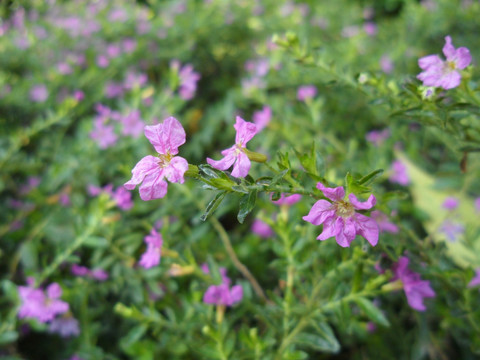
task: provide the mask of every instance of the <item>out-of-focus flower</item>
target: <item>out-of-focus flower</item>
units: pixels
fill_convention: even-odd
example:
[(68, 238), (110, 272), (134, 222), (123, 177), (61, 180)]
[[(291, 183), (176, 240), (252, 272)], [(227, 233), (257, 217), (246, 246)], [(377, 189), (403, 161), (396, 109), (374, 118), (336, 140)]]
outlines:
[(302, 196), (303, 195), (298, 194), (286, 195), (282, 193), (279, 199), (275, 201), (273, 199), (272, 202), (278, 205), (288, 205), (290, 206), (296, 203), (301, 200)]
[(316, 187), (323, 192), (324, 196), (331, 200), (332, 202), (323, 199), (316, 202), (311, 209), (308, 215), (303, 217), (303, 219), (315, 225), (319, 225), (323, 224), (323, 232), (316, 238), (319, 240), (325, 240), (331, 237), (335, 237), (338, 244), (343, 247), (348, 247), (358, 234), (363, 237), (373, 246), (377, 245), (379, 233), (379, 228), (375, 220), (356, 212), (356, 210), (366, 210), (372, 208), (376, 202), (375, 196), (371, 194), (366, 202), (360, 202), (354, 194), (349, 194), (348, 200), (344, 200), (345, 194), (344, 187), (328, 188), (319, 182)]
[(446, 219), (441, 225), (439, 229), (439, 231), (445, 235), (450, 242), (456, 242), (465, 231), (465, 227), (462, 223), (455, 221), (451, 219)]
[[(243, 297), (243, 289), (240, 285), (236, 285), (230, 288), (231, 281), (226, 272), (226, 268), (220, 268), (219, 271), (221, 275), (222, 279), (222, 283), (219, 285), (213, 285), (209, 286), (203, 297), (203, 302), (209, 304), (228, 306), (231, 306), (241, 301)], [(201, 268), (204, 273), (209, 274), (210, 272), (208, 266), (204, 263)]]
[(177, 72), (179, 77), (179, 94), (182, 99), (187, 100), (192, 99), (196, 91), (197, 83), (201, 77), (199, 73), (195, 72), (192, 65), (187, 64), (182, 67), (180, 62), (177, 60), (173, 60), (170, 64), (171, 69)]
[(377, 25), (373, 22), (369, 21), (364, 24), (364, 30), (366, 34), (370, 36), (374, 36), (378, 33), (378, 29)]
[(95, 140), (95, 141), (101, 149), (105, 149), (115, 144), (117, 140), (117, 136), (115, 133), (113, 125), (106, 125), (104, 119), (100, 118), (97, 118), (94, 123), (94, 128), (89, 134), (91, 139)]
[(122, 97), (124, 93), (124, 88), (123, 84), (116, 82), (112, 81), (108, 81), (105, 86), (104, 93), (107, 98), (113, 98)]
[(389, 178), (389, 180), (393, 183), (397, 183), (404, 186), (408, 185), (410, 182), (410, 178), (409, 178), (406, 166), (400, 161), (399, 160), (395, 160), (392, 164), (391, 171), (392, 172)]
[(389, 74), (394, 70), (394, 65), (392, 60), (390, 56), (386, 54), (382, 56), (380, 60), (380, 65), (381, 69), (384, 73)]
[(390, 221), (387, 215), (377, 210), (375, 210), (371, 212), (371, 216), (376, 222), (379, 228), (380, 232), (398, 233), (399, 229), (398, 226)]
[(264, 106), (263, 109), (258, 111), (254, 112), (252, 117), (253, 121), (257, 127), (257, 132), (261, 131), (263, 129), (270, 123), (272, 115), (272, 111), (270, 107), (268, 106)]
[(73, 94), (73, 98), (78, 101), (82, 101), (84, 99), (85, 95), (83, 91), (79, 90), (75, 90)]
[(53, 283), (48, 286), (45, 292), (42, 290), (34, 287), (34, 279), (28, 279), (27, 282), (28, 286), (19, 286), (18, 288), (21, 304), (18, 314), (18, 318), (35, 318), (40, 322), (44, 323), (52, 320), (59, 314), (66, 313), (69, 309), (69, 304), (59, 299), (62, 294), (62, 290), (58, 283)]
[(145, 126), (145, 135), (150, 142), (155, 148), (158, 153), (158, 157), (149, 155), (141, 159), (136, 165), (132, 171), (132, 178), (123, 185), (128, 190), (133, 190), (138, 184), (143, 183), (139, 188), (140, 198), (145, 201), (155, 199), (162, 198), (166, 195), (168, 183), (164, 180), (167, 179), (173, 183), (184, 183), (184, 174), (188, 168), (188, 163), (183, 157), (177, 156), (179, 146), (185, 143), (186, 135), (181, 123), (173, 117), (168, 117), (163, 123), (152, 126)]
[(390, 131), (387, 127), (386, 129), (380, 130), (374, 130), (367, 133), (365, 137), (367, 141), (371, 143), (375, 146), (377, 147), (384, 143), (384, 141), (390, 137)]
[(251, 165), (250, 160), (245, 152), (246, 148), (246, 144), (250, 141), (257, 132), (257, 127), (254, 123), (247, 122), (237, 115), (234, 127), (236, 131), (235, 145), (230, 148), (226, 149), (220, 153), (225, 157), (218, 161), (207, 158), (207, 163), (219, 170), (225, 170), (233, 165), (233, 170), (231, 175), (235, 177), (245, 177), (249, 172)]
[(300, 86), (297, 91), (297, 99), (300, 101), (306, 101), (310, 99), (313, 99), (317, 94), (317, 88), (313, 85), (306, 85), (304, 86)]
[(467, 287), (470, 288), (475, 287), (480, 285), (480, 268), (476, 268), (475, 270), (475, 274), (474, 276), (468, 284)]
[(42, 102), (46, 101), (49, 95), (47, 88), (44, 84), (37, 84), (39, 85), (34, 85), (30, 90), (30, 99), (35, 102)]
[(399, 258), (398, 262), (393, 265), (392, 270), (394, 274), (392, 281), (400, 280), (402, 282), (409, 306), (418, 311), (425, 311), (426, 308), (423, 302), (425, 298), (435, 297), (436, 294), (430, 285), (430, 281), (421, 280), (420, 274), (413, 272), (408, 268), (409, 260), (407, 257), (403, 256)]
[(475, 199), (474, 204), (475, 208), (477, 212), (480, 212), (480, 197), (479, 197)]
[(442, 205), (443, 207), (444, 208), (451, 211), (456, 209), (458, 207), (459, 203), (459, 202), (458, 198), (452, 196), (446, 198)]
[(119, 120), (123, 124), (122, 131), (122, 135), (129, 135), (135, 138), (138, 138), (142, 132), (144, 128), (145, 124), (141, 118), (140, 110), (133, 110)]
[(96, 63), (100, 68), (104, 68), (108, 67), (108, 66), (110, 62), (107, 56), (103, 55), (98, 55), (96, 59)]
[(418, 60), (418, 65), (423, 71), (417, 75), (417, 78), (422, 81), (424, 86), (440, 87), (446, 90), (454, 88), (460, 85), (461, 79), (461, 73), (457, 70), (463, 70), (470, 64), (472, 59), (469, 50), (465, 47), (461, 47), (457, 49), (452, 45), (452, 41), (450, 36), (445, 36), (445, 44), (442, 50), (446, 58), (445, 62), (437, 55), (430, 55), (423, 57)]
[(125, 211), (131, 209), (133, 206), (132, 196), (130, 192), (123, 187), (118, 187), (111, 195), (120, 209)]
[(273, 237), (274, 233), (271, 227), (266, 223), (259, 219), (255, 219), (252, 224), (251, 231), (257, 235), (262, 238), (268, 238)]
[(48, 331), (51, 333), (55, 333), (60, 335), (61, 337), (66, 338), (74, 336), (78, 336), (80, 334), (80, 330), (78, 321), (72, 316), (63, 316), (55, 318), (50, 323)]
[(83, 277), (87, 277), (95, 279), (99, 281), (103, 281), (107, 280), (109, 276), (108, 274), (105, 270), (101, 269), (97, 269), (91, 270), (86, 267), (77, 264), (73, 264), (71, 267), (71, 271), (73, 275)]
[(160, 263), (161, 255), (161, 250), (163, 242), (162, 235), (153, 228), (150, 234), (145, 237), (144, 240), (147, 245), (147, 249), (140, 259), (139, 264), (143, 267), (147, 269), (157, 265)]

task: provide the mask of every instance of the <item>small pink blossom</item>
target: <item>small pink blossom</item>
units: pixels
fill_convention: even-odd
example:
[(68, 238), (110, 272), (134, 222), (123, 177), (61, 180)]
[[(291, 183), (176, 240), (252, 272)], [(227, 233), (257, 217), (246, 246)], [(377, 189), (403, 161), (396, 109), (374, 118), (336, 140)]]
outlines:
[(385, 54), (385, 55), (382, 56), (380, 60), (380, 66), (383, 72), (387, 74), (388, 74), (392, 73), (394, 69), (394, 65), (392, 60), (390, 56)]
[(129, 135), (135, 138), (138, 138), (142, 132), (145, 126), (145, 124), (141, 118), (140, 110), (133, 110), (119, 120), (122, 124), (122, 135)]
[(237, 115), (234, 127), (236, 131), (235, 145), (230, 148), (226, 149), (220, 153), (225, 157), (218, 161), (207, 158), (207, 163), (219, 170), (225, 170), (229, 168), (233, 165), (233, 170), (231, 175), (238, 178), (247, 176), (251, 166), (250, 160), (245, 152), (246, 145), (253, 137), (257, 132), (257, 127), (254, 123), (247, 122)]
[(255, 219), (253, 222), (251, 229), (252, 232), (262, 238), (271, 238), (274, 234), (273, 230), (272, 229), (268, 224), (263, 221), (259, 219)]
[(102, 149), (105, 149), (115, 144), (117, 140), (117, 136), (115, 133), (113, 125), (106, 125), (104, 119), (100, 118), (97, 118), (94, 123), (94, 129), (90, 133), (90, 138), (97, 142), (98, 146)]
[(64, 338), (72, 337), (73, 336), (77, 336), (80, 334), (80, 330), (78, 320), (71, 316), (61, 316), (63, 317), (58, 317), (52, 320), (49, 326), (48, 332), (55, 333), (59, 335)]
[(383, 213), (377, 210), (375, 210), (371, 212), (371, 217), (375, 220), (378, 225), (379, 229), (380, 232), (397, 233), (398, 233), (399, 229), (397, 225), (390, 221), (386, 214)]
[[(222, 279), (222, 283), (218, 285), (213, 285), (209, 286), (203, 297), (203, 302), (209, 304), (228, 306), (231, 306), (241, 301), (243, 297), (243, 289), (241, 285), (236, 285), (230, 288), (231, 279), (227, 276), (225, 268), (220, 268), (219, 271), (221, 275)], [(203, 263), (202, 267), (203, 273), (209, 274), (210, 272), (207, 265)]]
[(458, 207), (459, 203), (459, 202), (458, 198), (451, 196), (445, 199), (442, 205), (442, 207), (446, 209), (451, 211), (456, 209)]
[(376, 24), (373, 22), (369, 21), (364, 24), (364, 30), (368, 36), (375, 36), (378, 32), (378, 28)]
[(474, 204), (475, 208), (477, 212), (480, 212), (480, 197), (479, 197), (475, 199)]
[(445, 36), (445, 44), (443, 48), (443, 52), (446, 58), (445, 62), (437, 55), (430, 55), (423, 57), (418, 60), (418, 65), (423, 71), (417, 75), (417, 78), (422, 81), (424, 86), (440, 87), (446, 90), (454, 88), (460, 85), (461, 79), (461, 73), (457, 70), (463, 70), (470, 64), (472, 59), (469, 50), (465, 47), (461, 47), (457, 49), (452, 45), (452, 41), (450, 36)]
[(268, 106), (264, 106), (262, 110), (257, 111), (253, 113), (253, 117), (252, 118), (257, 127), (257, 132), (261, 131), (263, 129), (270, 123), (272, 116), (272, 109)]
[(47, 88), (44, 84), (40, 84), (38, 85), (34, 85), (30, 90), (30, 99), (35, 102), (45, 102), (47, 99), (49, 95)]
[(78, 101), (79, 101), (79, 102), (83, 100), (85, 96), (84, 92), (80, 90), (75, 90), (73, 94), (73, 98)]
[(110, 62), (107, 56), (103, 55), (98, 55), (96, 59), (96, 63), (98, 67), (103, 68), (109, 67), (108, 66)]
[(313, 85), (306, 85), (304, 86), (300, 86), (297, 91), (297, 99), (300, 101), (306, 101), (310, 99), (313, 99), (317, 94), (317, 88)]
[(401, 185), (406, 186), (410, 183), (410, 178), (409, 178), (406, 166), (400, 161), (399, 160), (395, 160), (392, 164), (391, 171), (392, 172), (389, 178), (389, 180), (393, 183), (397, 183)]
[(317, 188), (322, 191), (325, 197), (332, 201), (323, 200), (318, 200), (311, 209), (308, 215), (303, 217), (303, 219), (315, 225), (319, 225), (323, 224), (323, 232), (316, 238), (319, 240), (325, 240), (334, 236), (338, 244), (343, 247), (348, 247), (358, 234), (363, 237), (374, 247), (378, 242), (379, 230), (377, 223), (372, 219), (362, 214), (356, 212), (356, 210), (366, 210), (372, 208), (376, 202), (375, 196), (371, 194), (366, 202), (360, 202), (354, 194), (349, 194), (348, 200), (344, 200), (345, 194), (344, 187), (328, 188), (321, 183), (317, 183)]
[(387, 127), (386, 129), (380, 130), (375, 130), (368, 132), (366, 136), (365, 137), (368, 142), (377, 147), (383, 144), (387, 138), (388, 139), (390, 136), (390, 131)]
[(143, 267), (147, 269), (155, 266), (160, 263), (161, 255), (161, 250), (163, 242), (163, 239), (160, 233), (159, 233), (153, 228), (150, 234), (145, 237), (144, 240), (147, 245), (147, 249), (140, 259), (139, 264)]
[(286, 205), (290, 206), (296, 203), (301, 200), (302, 196), (299, 194), (288, 195), (288, 196), (282, 193), (279, 199), (275, 201), (273, 199), (272, 202), (278, 205)]
[(28, 279), (28, 286), (19, 286), (18, 288), (21, 304), (18, 314), (18, 318), (35, 318), (40, 322), (44, 323), (53, 320), (58, 315), (67, 312), (69, 309), (69, 304), (59, 299), (62, 294), (62, 289), (57, 283), (53, 283), (48, 286), (45, 292), (42, 290), (34, 287), (34, 283), (33, 279)]
[(435, 297), (436, 294), (430, 285), (430, 281), (421, 280), (420, 274), (413, 272), (408, 268), (409, 260), (407, 257), (403, 256), (399, 258), (398, 262), (393, 265), (392, 269), (394, 276), (392, 281), (400, 280), (402, 282), (409, 306), (418, 311), (425, 311), (426, 308), (423, 302), (425, 298)]
[(166, 195), (168, 183), (164, 180), (167, 179), (173, 183), (184, 183), (184, 174), (188, 169), (188, 163), (183, 157), (177, 156), (179, 146), (185, 143), (186, 135), (181, 123), (173, 117), (168, 117), (163, 123), (152, 126), (145, 126), (144, 131), (147, 138), (154, 147), (158, 153), (158, 157), (149, 155), (141, 159), (136, 165), (132, 171), (132, 178), (127, 182), (124, 185), (127, 190), (133, 190), (138, 184), (142, 183), (139, 189), (141, 199), (145, 201), (155, 199), (162, 198)]

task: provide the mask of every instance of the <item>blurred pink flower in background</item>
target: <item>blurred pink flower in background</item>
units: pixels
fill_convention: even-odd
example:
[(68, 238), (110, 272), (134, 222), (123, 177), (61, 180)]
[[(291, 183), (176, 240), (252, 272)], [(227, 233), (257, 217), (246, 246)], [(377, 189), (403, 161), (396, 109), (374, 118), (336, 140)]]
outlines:
[(252, 117), (253, 121), (257, 127), (257, 131), (261, 131), (263, 129), (270, 123), (272, 116), (272, 111), (270, 107), (269, 106), (265, 106), (261, 109), (263, 110), (256, 111), (254, 112)]
[(297, 99), (301, 101), (306, 101), (313, 98), (317, 95), (317, 88), (313, 85), (303, 85), (305, 86), (300, 86), (297, 91)]
[(251, 231), (257, 235), (262, 238), (269, 238), (273, 236), (274, 232), (272, 228), (266, 223), (259, 219), (255, 219), (252, 224)]
[(397, 183), (404, 186), (408, 185), (410, 182), (410, 178), (409, 178), (406, 166), (399, 160), (395, 160), (392, 164), (391, 169), (391, 174), (389, 178), (389, 180), (393, 183)]
[(34, 85), (30, 90), (30, 99), (35, 102), (42, 102), (46, 101), (49, 95), (47, 88), (44, 84), (37, 84), (39, 85)]

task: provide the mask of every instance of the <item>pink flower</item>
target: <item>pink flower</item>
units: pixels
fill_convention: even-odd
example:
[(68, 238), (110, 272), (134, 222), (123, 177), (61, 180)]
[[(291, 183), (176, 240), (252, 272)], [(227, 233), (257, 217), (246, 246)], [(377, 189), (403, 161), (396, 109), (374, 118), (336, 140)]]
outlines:
[(178, 60), (173, 60), (170, 65), (171, 69), (179, 73), (178, 74), (180, 83), (179, 88), (179, 92), (181, 99), (188, 100), (192, 99), (196, 91), (197, 83), (201, 77), (199, 73), (195, 72), (192, 65), (188, 64), (182, 67)]
[(133, 207), (133, 203), (131, 193), (128, 191), (123, 187), (118, 187), (111, 195), (120, 209), (125, 211), (130, 209)]
[(466, 68), (471, 62), (471, 56), (469, 50), (465, 47), (461, 47), (455, 50), (450, 36), (445, 36), (445, 42), (446, 42), (442, 50), (446, 58), (445, 62), (437, 55), (430, 55), (423, 57), (418, 60), (419, 67), (424, 71), (417, 75), (417, 78), (422, 81), (424, 86), (441, 87), (446, 90), (454, 88), (460, 85), (461, 79), (461, 75), (458, 71)]
[(272, 116), (272, 111), (270, 107), (268, 106), (264, 106), (262, 110), (254, 112), (253, 115), (253, 122), (256, 124), (257, 128), (257, 132), (261, 131), (264, 128), (269, 124)]
[[(209, 304), (228, 306), (232, 306), (242, 300), (243, 296), (243, 289), (240, 285), (236, 285), (230, 288), (231, 279), (227, 276), (225, 268), (220, 268), (219, 271), (222, 278), (222, 283), (219, 285), (215, 285), (209, 286), (203, 297), (203, 302)], [(209, 274), (210, 272), (208, 266), (204, 263), (201, 268), (204, 273)]]
[(367, 141), (373, 144), (373, 145), (377, 147), (381, 145), (384, 141), (390, 137), (390, 131), (388, 128), (381, 130), (375, 130), (368, 132), (366, 136), (365, 137)]
[(253, 223), (251, 228), (252, 232), (262, 238), (268, 238), (273, 237), (274, 233), (271, 227), (266, 223), (259, 219), (255, 219)]
[(123, 125), (122, 132), (123, 135), (129, 135), (135, 138), (138, 138), (144, 128), (145, 124), (141, 118), (140, 110), (133, 110), (125, 116), (120, 119), (120, 121)]
[(237, 115), (234, 127), (236, 131), (235, 145), (230, 148), (226, 149), (220, 153), (225, 157), (218, 161), (207, 158), (207, 163), (219, 170), (225, 170), (233, 165), (233, 170), (231, 175), (238, 178), (246, 176), (250, 170), (251, 164), (250, 160), (245, 152), (246, 147), (245, 146), (253, 137), (257, 132), (257, 127), (254, 123), (247, 122)]
[(387, 74), (390, 74), (394, 69), (394, 65), (392, 60), (389, 55), (386, 54), (382, 56), (380, 60), (380, 66), (383, 72)]
[(30, 93), (30, 99), (35, 102), (42, 102), (46, 101), (49, 95), (47, 88), (44, 84), (38, 84), (40, 85), (35, 85), (31, 88)]
[(90, 272), (90, 277), (99, 281), (106, 281), (109, 277), (109, 273), (102, 269), (96, 269), (91, 271)]
[(392, 270), (394, 274), (392, 281), (399, 280), (403, 283), (403, 287), (406, 295), (409, 306), (418, 311), (425, 311), (426, 308), (423, 302), (423, 298), (435, 297), (435, 292), (431, 287), (429, 281), (421, 280), (420, 275), (408, 269), (409, 259), (404, 256), (399, 258), (398, 262), (393, 265)]
[(153, 228), (150, 234), (145, 237), (144, 240), (147, 245), (147, 249), (140, 259), (139, 264), (143, 267), (147, 269), (157, 265), (160, 263), (161, 255), (161, 249), (163, 242), (162, 236)]
[(451, 196), (453, 197), (447, 197), (444, 202), (443, 201), (442, 207), (448, 210), (454, 210), (458, 207), (459, 203), (459, 200), (455, 197)]
[(399, 160), (395, 160), (392, 164), (392, 165), (391, 169), (392, 173), (389, 178), (390, 182), (397, 183), (404, 186), (408, 185), (410, 182), (406, 166), (400, 161)]
[(287, 196), (286, 195), (282, 193), (279, 199), (275, 201), (272, 200), (272, 202), (278, 205), (289, 205), (289, 206), (294, 204), (301, 200), (302, 196), (299, 194), (295, 194)]
[(94, 129), (90, 133), (90, 138), (96, 141), (98, 145), (101, 149), (105, 149), (115, 144), (117, 140), (117, 135), (115, 134), (113, 125), (106, 125), (105, 120), (101, 118), (97, 118), (94, 123)]
[(323, 192), (324, 196), (331, 200), (332, 202), (325, 200), (318, 200), (311, 209), (308, 215), (303, 217), (304, 220), (316, 225), (323, 224), (323, 232), (316, 238), (322, 241), (334, 236), (338, 244), (343, 247), (349, 247), (357, 234), (365, 238), (373, 247), (378, 243), (379, 229), (377, 223), (372, 219), (364, 215), (358, 213), (354, 210), (366, 210), (372, 208), (376, 202), (374, 195), (371, 195), (366, 202), (361, 203), (353, 193), (348, 196), (349, 201), (344, 200), (345, 192), (343, 187), (329, 188), (325, 187), (322, 183), (318, 183), (317, 188)]
[(163, 123), (152, 126), (145, 126), (144, 131), (147, 138), (154, 147), (158, 153), (158, 157), (149, 155), (141, 159), (136, 165), (132, 171), (132, 178), (123, 185), (128, 190), (133, 190), (138, 184), (142, 183), (139, 189), (141, 199), (145, 201), (155, 199), (162, 198), (166, 195), (168, 183), (163, 179), (167, 179), (173, 183), (184, 183), (184, 174), (188, 168), (188, 163), (183, 157), (173, 155), (178, 154), (178, 147), (185, 143), (186, 135), (181, 123), (173, 117), (168, 117)]
[(21, 286), (18, 287), (20, 298), (22, 303), (18, 313), (19, 318), (34, 318), (43, 323), (53, 320), (58, 314), (66, 313), (69, 309), (69, 304), (59, 299), (62, 294), (62, 289), (57, 283), (53, 283), (48, 286), (45, 293), (40, 289), (34, 288), (34, 281), (29, 278), (27, 287)]
[(304, 85), (306, 86), (301, 86), (298, 88), (297, 95), (297, 99), (300, 101), (306, 101), (315, 97), (317, 93), (317, 89), (315, 86), (311, 85)]
[(477, 212), (480, 212), (480, 197), (479, 197), (475, 199), (474, 204), (475, 208)]
[(80, 330), (78, 321), (74, 317), (70, 316), (64, 316), (62, 317), (58, 317), (52, 320), (49, 327), (48, 331), (51, 333), (56, 333), (62, 337), (67, 338), (73, 336), (77, 336), (80, 334)]
[(375, 210), (371, 212), (371, 216), (376, 222), (379, 228), (380, 233), (381, 232), (398, 233), (399, 229), (397, 225), (393, 223), (388, 219), (387, 215), (377, 210)]
[(476, 268), (475, 270), (475, 274), (471, 281), (468, 283), (467, 287), (469, 288), (474, 287), (480, 285), (480, 268)]

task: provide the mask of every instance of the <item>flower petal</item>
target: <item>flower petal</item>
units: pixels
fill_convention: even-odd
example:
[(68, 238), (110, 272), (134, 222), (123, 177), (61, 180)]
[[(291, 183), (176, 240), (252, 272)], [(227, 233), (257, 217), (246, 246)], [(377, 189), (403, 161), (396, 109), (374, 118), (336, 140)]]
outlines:
[(437, 55), (430, 55), (423, 57), (418, 60), (418, 64), (421, 69), (426, 70), (433, 66), (435, 67), (439, 67), (439, 68), (443, 67), (443, 62), (439, 56)]
[(356, 213), (354, 216), (355, 220), (356, 232), (357, 234), (362, 236), (374, 247), (378, 242), (379, 233), (379, 229), (377, 223), (372, 219), (362, 214)]
[(345, 195), (345, 192), (343, 187), (329, 188), (325, 187), (321, 182), (318, 182), (316, 186), (317, 188), (323, 192), (324, 196), (333, 201), (338, 201), (343, 199)]
[(250, 159), (248, 157), (244, 152), (239, 152), (237, 156), (237, 160), (234, 165), (231, 175), (237, 178), (241, 177), (242, 178), (248, 175), (251, 165)]
[(328, 219), (335, 215), (335, 210), (332, 209), (332, 204), (325, 200), (318, 200), (312, 207), (308, 215), (303, 217), (303, 221), (304, 220), (313, 224), (314, 225), (319, 225), (323, 223)]
[(440, 78), (437, 86), (439, 86), (446, 90), (454, 88), (460, 85), (461, 80), (461, 76), (459, 72), (455, 71), (451, 71)]
[(141, 199), (145, 201), (162, 198), (166, 195), (167, 191), (167, 186), (168, 186), (167, 182), (163, 179), (164, 175), (162, 171), (159, 171), (154, 173), (147, 175), (143, 181), (142, 185), (139, 187), (139, 191)]
[(134, 190), (135, 186), (142, 182), (145, 177), (146, 176), (159, 169), (158, 164), (158, 160), (155, 156), (148, 155), (140, 160), (135, 166), (132, 170), (132, 177), (129, 181), (124, 184), (124, 187), (128, 190)]
[(455, 48), (452, 43), (450, 35), (445, 37), (445, 42), (446, 42), (442, 50), (444, 54), (448, 61), (453, 61), (456, 53)]
[(233, 151), (227, 152), (222, 152), (222, 154), (226, 155), (220, 160), (216, 161), (210, 158), (207, 158), (207, 163), (211, 165), (213, 167), (219, 170), (225, 170), (232, 166), (236, 159), (236, 153), (234, 149), (230, 149)]
[(356, 210), (366, 210), (372, 208), (376, 203), (376, 199), (374, 195), (373, 194), (369, 196), (368, 200), (364, 202), (360, 202), (356, 196), (356, 195), (352, 193), (350, 194), (349, 195), (349, 200), (352, 204)]
[(163, 123), (151, 126), (145, 126), (144, 131), (147, 138), (155, 148), (158, 153), (165, 154), (168, 152), (173, 155), (178, 154), (178, 147), (184, 144), (186, 140), (186, 136), (185, 131), (180, 122), (173, 117), (168, 117)]
[(188, 164), (187, 160), (179, 156), (175, 156), (177, 157), (172, 158), (169, 165), (164, 169), (164, 175), (170, 182), (175, 183), (184, 183), (184, 174), (188, 169)]
[(455, 62), (456, 66), (457, 69), (461, 70), (465, 68), (469, 65), (470, 65), (472, 58), (469, 50), (465, 47), (461, 47), (456, 50), (456, 58)]
[(240, 144), (244, 147), (247, 142), (253, 138), (253, 137), (257, 132), (257, 127), (254, 123), (248, 122), (247, 122), (237, 115), (236, 119), (236, 123), (234, 125), (236, 132), (235, 144)]

